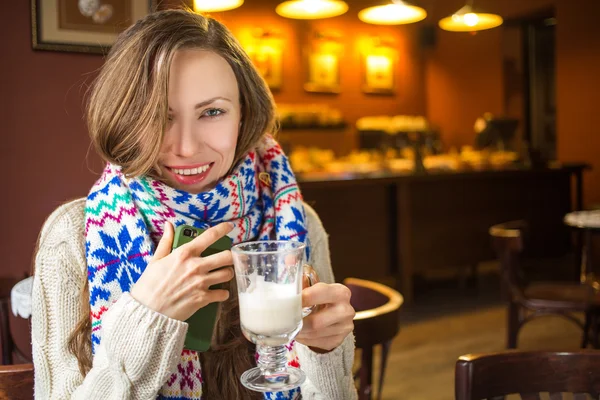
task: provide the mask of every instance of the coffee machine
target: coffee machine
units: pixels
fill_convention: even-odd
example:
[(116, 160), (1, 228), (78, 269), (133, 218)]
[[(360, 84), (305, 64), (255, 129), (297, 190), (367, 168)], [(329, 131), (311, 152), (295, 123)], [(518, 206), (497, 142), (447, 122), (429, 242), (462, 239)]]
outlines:
[(476, 122), (476, 131), (478, 131), (475, 141), (475, 146), (479, 149), (487, 149), (499, 151), (515, 151), (513, 141), (519, 121), (517, 119), (505, 117), (495, 117), (488, 115)]

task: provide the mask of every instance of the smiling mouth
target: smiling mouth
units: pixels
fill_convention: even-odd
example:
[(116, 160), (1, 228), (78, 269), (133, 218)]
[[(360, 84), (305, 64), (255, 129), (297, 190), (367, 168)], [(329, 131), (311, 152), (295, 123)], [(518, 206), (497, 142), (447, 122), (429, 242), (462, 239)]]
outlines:
[(211, 167), (212, 163), (211, 164), (207, 164), (203, 166), (195, 168), (169, 168), (173, 173), (184, 176), (190, 176), (204, 173), (205, 172)]
[(208, 175), (214, 163), (205, 164), (196, 166), (184, 167), (166, 167), (169, 172), (179, 184), (186, 185), (191, 185), (199, 183), (205, 179)]

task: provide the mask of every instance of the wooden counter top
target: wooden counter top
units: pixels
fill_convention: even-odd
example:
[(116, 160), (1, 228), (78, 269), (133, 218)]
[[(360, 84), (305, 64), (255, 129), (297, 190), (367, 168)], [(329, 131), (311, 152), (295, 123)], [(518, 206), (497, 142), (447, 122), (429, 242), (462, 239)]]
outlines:
[(570, 173), (577, 173), (589, 168), (589, 164), (579, 163), (571, 163), (552, 167), (536, 168), (519, 167), (495, 170), (491, 169), (481, 170), (445, 171), (435, 171), (423, 173), (394, 173), (385, 171), (376, 173), (362, 174), (357, 173), (335, 174), (317, 173), (319, 174), (297, 174), (298, 181), (305, 185), (316, 186), (323, 184), (328, 186), (332, 184), (352, 185), (371, 184), (375, 182), (383, 184), (394, 183), (401, 181), (422, 181), (441, 180), (464, 179), (475, 179), (512, 176), (518, 176), (536, 174), (536, 175), (553, 174), (559, 171)]
[(476, 268), (478, 263), (495, 259), (487, 232), (491, 225), (515, 219), (525, 219), (542, 232), (541, 241), (531, 248), (543, 255), (564, 252), (569, 248), (568, 231), (562, 221), (565, 213), (582, 208), (582, 175), (586, 164), (569, 164), (554, 168), (445, 172), (421, 174), (380, 174), (376, 176), (315, 177), (299, 176), (299, 182), (305, 201), (317, 211), (330, 237), (331, 258), (336, 280), (340, 281), (347, 277), (371, 279), (395, 285), (409, 303), (413, 298), (413, 277), (426, 275), (428, 270), (458, 267)]

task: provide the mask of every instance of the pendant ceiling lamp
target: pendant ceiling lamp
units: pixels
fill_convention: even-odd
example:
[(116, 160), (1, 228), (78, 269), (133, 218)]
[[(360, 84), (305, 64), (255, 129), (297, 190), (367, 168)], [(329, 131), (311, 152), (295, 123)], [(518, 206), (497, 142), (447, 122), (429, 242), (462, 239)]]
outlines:
[(462, 32), (470, 32), (489, 29), (499, 26), (503, 23), (502, 17), (496, 14), (478, 12), (473, 9), (472, 0), (469, 0), (466, 5), (452, 15), (442, 19), (438, 23), (440, 28), (447, 31)]
[(291, 0), (280, 3), (276, 8), (276, 12), (281, 16), (294, 19), (318, 19), (334, 17), (341, 15), (347, 12), (348, 6), (346, 2), (341, 0)]
[(383, 25), (396, 25), (413, 23), (426, 19), (427, 13), (423, 8), (415, 6), (405, 1), (399, 0), (391, 0), (379, 5), (363, 9), (359, 12), (358, 17), (361, 21), (372, 24)]
[(244, 0), (194, 0), (194, 11), (199, 12), (215, 12), (231, 10), (240, 7), (244, 2)]

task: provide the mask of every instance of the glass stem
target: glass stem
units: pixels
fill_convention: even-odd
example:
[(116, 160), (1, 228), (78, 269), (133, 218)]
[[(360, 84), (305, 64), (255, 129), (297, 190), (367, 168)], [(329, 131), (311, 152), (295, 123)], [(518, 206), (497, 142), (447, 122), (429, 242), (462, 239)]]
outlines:
[(263, 346), (257, 345), (257, 352), (258, 354), (257, 365), (265, 376), (280, 374), (286, 371), (287, 363), (287, 349), (285, 345), (277, 346)]

